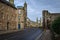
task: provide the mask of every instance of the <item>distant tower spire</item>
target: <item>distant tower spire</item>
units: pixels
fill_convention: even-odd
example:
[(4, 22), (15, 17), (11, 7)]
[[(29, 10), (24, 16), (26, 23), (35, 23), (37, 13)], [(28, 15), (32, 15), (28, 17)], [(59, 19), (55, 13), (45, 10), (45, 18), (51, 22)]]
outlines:
[(37, 16), (36, 21), (38, 24), (38, 18)]
[(40, 24), (41, 22), (41, 17), (40, 19)]

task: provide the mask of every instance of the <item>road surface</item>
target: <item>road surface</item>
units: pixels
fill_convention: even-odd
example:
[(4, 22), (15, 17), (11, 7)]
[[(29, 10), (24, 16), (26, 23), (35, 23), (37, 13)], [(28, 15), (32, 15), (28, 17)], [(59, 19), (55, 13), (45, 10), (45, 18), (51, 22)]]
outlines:
[(0, 35), (0, 40), (35, 40), (36, 38), (37, 36), (38, 38), (38, 34), (39, 36), (42, 32), (42, 29), (38, 28), (28, 28), (24, 29), (24, 30), (12, 33)]

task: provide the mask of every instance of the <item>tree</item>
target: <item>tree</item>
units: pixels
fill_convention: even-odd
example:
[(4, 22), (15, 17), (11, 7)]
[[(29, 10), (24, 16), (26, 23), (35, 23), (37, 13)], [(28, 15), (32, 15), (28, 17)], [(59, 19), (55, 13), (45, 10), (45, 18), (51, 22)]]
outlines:
[(52, 23), (52, 28), (55, 33), (60, 35), (60, 17), (57, 17)]

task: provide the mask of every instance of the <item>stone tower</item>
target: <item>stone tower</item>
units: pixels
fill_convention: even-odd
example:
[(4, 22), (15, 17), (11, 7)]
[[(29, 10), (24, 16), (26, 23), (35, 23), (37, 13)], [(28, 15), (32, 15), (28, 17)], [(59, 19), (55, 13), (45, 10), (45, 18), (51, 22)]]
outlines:
[(39, 24), (41, 28), (42, 26), (42, 19), (40, 17), (40, 24)]
[[(19, 20), (20, 23), (19, 23), (20, 24), (20, 27), (21, 29), (24, 29), (25, 27), (27, 27), (27, 3), (25, 1), (24, 6), (19, 6), (17, 8), (19, 10), (19, 13), (18, 16), (20, 17), (19, 19), (21, 20)], [(20, 15), (19, 15), (20, 14)]]
[(36, 24), (37, 22), (36, 26), (38, 26), (38, 16), (36, 19)]
[(38, 24), (38, 18), (37, 16), (36, 21)]
[(41, 22), (41, 17), (40, 19), (40, 24)]
[(27, 3), (25, 2), (24, 4), (25, 16), (27, 19)]
[(24, 5), (24, 9), (26, 13), (27, 11), (27, 3), (25, 1)]
[(43, 28), (46, 28), (47, 30), (47, 21), (48, 15), (47, 17), (48, 13), (48, 10), (43, 10), (42, 14), (43, 12)]
[(27, 19), (26, 21), (27, 17), (27, 3), (25, 1), (24, 6), (24, 16), (25, 22), (24, 20), (25, 24), (25, 27), (27, 27)]

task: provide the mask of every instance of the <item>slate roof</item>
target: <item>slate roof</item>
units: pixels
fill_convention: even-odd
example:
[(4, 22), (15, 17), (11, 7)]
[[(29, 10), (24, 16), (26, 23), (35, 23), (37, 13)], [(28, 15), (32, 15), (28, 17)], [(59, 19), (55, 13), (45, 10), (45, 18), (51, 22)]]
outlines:
[(60, 13), (48, 13), (51, 15), (60, 15)]
[(23, 6), (17, 6), (18, 10), (19, 9), (23, 8)]

